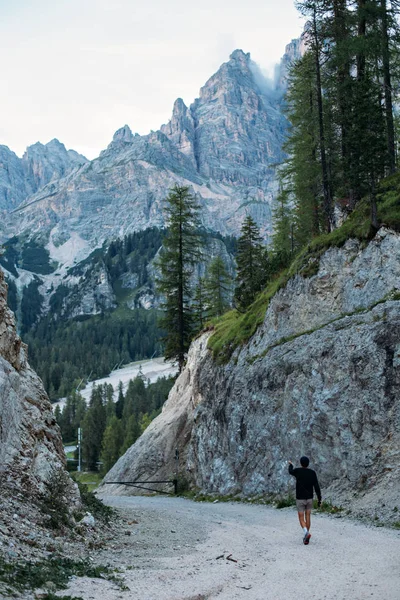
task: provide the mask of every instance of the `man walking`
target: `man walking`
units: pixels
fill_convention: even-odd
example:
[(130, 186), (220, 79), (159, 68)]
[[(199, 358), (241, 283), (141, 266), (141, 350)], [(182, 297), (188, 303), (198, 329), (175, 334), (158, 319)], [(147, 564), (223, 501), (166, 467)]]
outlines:
[(294, 468), (292, 462), (289, 460), (289, 474), (296, 478), (296, 502), (298, 513), (299, 522), (304, 532), (303, 543), (308, 546), (311, 536), (310, 532), (311, 518), (311, 511), (313, 504), (313, 494), (314, 488), (318, 498), (318, 506), (321, 506), (321, 491), (315, 471), (308, 468), (309, 460), (307, 456), (302, 456), (300, 460), (301, 468)]

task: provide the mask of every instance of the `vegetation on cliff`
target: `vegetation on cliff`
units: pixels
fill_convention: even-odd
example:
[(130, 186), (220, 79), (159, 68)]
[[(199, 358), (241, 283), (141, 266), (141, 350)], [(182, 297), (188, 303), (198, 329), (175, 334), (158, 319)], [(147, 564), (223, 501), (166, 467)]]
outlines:
[[(366, 244), (375, 236), (376, 228), (371, 226), (371, 220), (369, 200), (359, 201), (357, 206), (341, 226), (329, 233), (322, 234), (309, 241), (299, 252), (292, 257), (287, 267), (274, 274), (266, 287), (257, 297), (254, 303), (243, 314), (233, 310), (225, 314), (221, 319), (214, 321), (211, 325), (215, 331), (209, 340), (209, 346), (216, 360), (222, 363), (227, 362), (236, 348), (248, 341), (262, 323), (270, 301), (275, 294), (288, 282), (290, 278), (297, 274), (303, 277), (310, 277), (318, 271), (319, 259), (323, 253), (331, 247), (342, 247), (348, 239), (357, 239)], [(397, 173), (381, 181), (377, 195), (377, 212), (378, 226), (386, 226), (400, 233), (400, 174)]]
[[(365, 241), (372, 239), (379, 227), (385, 225), (395, 230), (400, 230), (400, 178), (397, 172), (396, 146), (398, 135), (392, 100), (400, 81), (398, 66), (399, 48), (398, 4), (387, 0), (350, 2), (345, 0), (326, 2), (304, 0), (297, 3), (299, 11), (308, 18), (305, 36), (306, 52), (293, 66), (290, 73), (287, 100), (287, 113), (291, 126), (286, 146), (288, 158), (280, 169), (280, 192), (275, 206), (273, 244), (269, 257), (267, 285), (243, 315), (233, 310), (212, 324), (215, 330), (208, 343), (216, 359), (223, 362), (228, 360), (235, 348), (249, 339), (263, 321), (270, 299), (295, 273), (307, 278), (317, 272), (321, 254), (330, 247), (343, 245), (349, 237)], [(338, 228), (338, 219), (345, 220)]]

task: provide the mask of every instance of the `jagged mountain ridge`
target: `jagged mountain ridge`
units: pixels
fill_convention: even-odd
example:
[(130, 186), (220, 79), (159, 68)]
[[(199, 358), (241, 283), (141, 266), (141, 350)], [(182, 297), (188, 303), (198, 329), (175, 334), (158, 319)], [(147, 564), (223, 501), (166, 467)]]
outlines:
[[(175, 103), (171, 120), (158, 131), (143, 136), (133, 135), (128, 125), (117, 131), (110, 145), (98, 158), (72, 171), (65, 169), (58, 179), (31, 167), (32, 193), (8, 220), (3, 230), (3, 238), (29, 230), (31, 235), (54, 236), (57, 245), (57, 232), (62, 227), (64, 238), (75, 231), (92, 249), (104, 241), (150, 226), (164, 224), (161, 203), (170, 187), (176, 183), (189, 185), (202, 204), (204, 226), (225, 234), (238, 233), (244, 213), (249, 212), (260, 222), (266, 235), (270, 230), (271, 203), (276, 191), (275, 165), (283, 159), (282, 148), (287, 124), (280, 107), (283, 91), (282, 85), (268, 86), (249, 54), (237, 49), (201, 89), (199, 97), (188, 109), (180, 98)], [(29, 163), (35, 153), (32, 146), (24, 159)]]

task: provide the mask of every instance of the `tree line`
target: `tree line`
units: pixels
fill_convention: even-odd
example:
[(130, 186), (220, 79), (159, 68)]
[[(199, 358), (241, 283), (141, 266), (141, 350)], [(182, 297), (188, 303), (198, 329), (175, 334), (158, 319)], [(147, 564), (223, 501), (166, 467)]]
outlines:
[(24, 335), (23, 339), (28, 345), (28, 359), (42, 379), (51, 400), (66, 396), (84, 380), (97, 379), (108, 375), (112, 369), (120, 365), (147, 358), (151, 358), (152, 354), (162, 355), (161, 333), (158, 324), (158, 316), (155, 310), (136, 309), (132, 311), (127, 311), (116, 316), (112, 314), (104, 314), (89, 318), (78, 318), (70, 320), (54, 320), (51, 314), (42, 319), (36, 327)]
[(100, 463), (102, 472), (107, 473), (118, 459), (138, 438), (150, 423), (159, 413), (175, 380), (175, 377), (162, 377), (154, 383), (149, 383), (140, 371), (137, 377), (129, 381), (125, 393), (121, 381), (118, 387), (116, 401), (114, 397), (114, 390), (111, 384), (93, 386), (88, 406), (82, 395), (75, 391), (68, 395), (63, 410), (57, 405), (55, 409), (56, 419), (60, 427), (64, 443), (76, 443), (78, 428), (82, 428), (82, 458), (84, 470), (97, 471)]

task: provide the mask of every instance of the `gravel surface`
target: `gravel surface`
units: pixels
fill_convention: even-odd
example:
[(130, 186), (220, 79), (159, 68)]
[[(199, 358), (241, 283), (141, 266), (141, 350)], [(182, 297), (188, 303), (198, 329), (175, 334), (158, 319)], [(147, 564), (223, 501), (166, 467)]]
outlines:
[(297, 600), (301, 598), (314, 598), (320, 600), (364, 600), (369, 599), (400, 600), (400, 531), (370, 527), (347, 519), (323, 515), (312, 515), (312, 538), (309, 546), (304, 546), (295, 508), (279, 510), (270, 507), (231, 503), (195, 503), (190, 500), (162, 497), (103, 496), (106, 503), (119, 509), (126, 525), (112, 546), (98, 552), (94, 557), (96, 562), (118, 567), (129, 591), (123, 591), (114, 584), (106, 581), (81, 578), (73, 580), (68, 590), (62, 593), (90, 600), (138, 599), (143, 600), (204, 600), (209, 599), (228, 600), (237, 599), (260, 600)]

